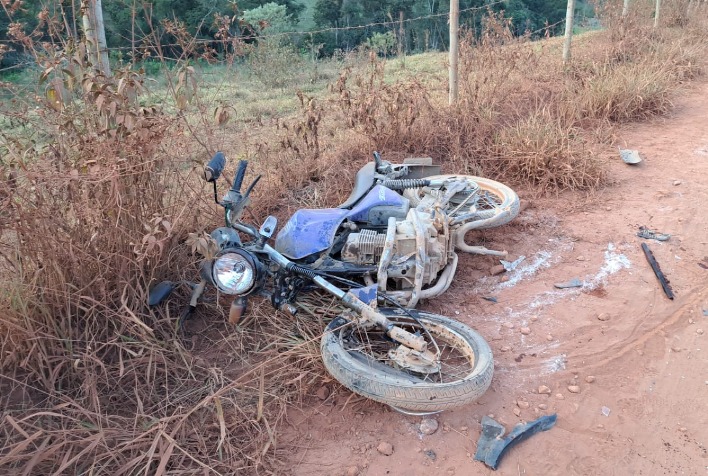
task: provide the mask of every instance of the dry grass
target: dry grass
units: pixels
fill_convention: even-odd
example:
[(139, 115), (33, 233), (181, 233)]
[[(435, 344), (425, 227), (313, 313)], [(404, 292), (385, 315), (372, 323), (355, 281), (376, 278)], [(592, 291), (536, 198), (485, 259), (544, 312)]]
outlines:
[[(328, 92), (316, 86), (325, 82), (318, 71), (312, 90), (285, 98), (285, 92), (269, 93), (266, 104), (255, 102), (257, 87), (237, 91), (244, 108), (234, 106), (232, 82), (201, 80), (209, 86), (189, 93), (192, 101), (178, 109), (187, 81), (180, 82), (178, 70), (164, 81), (163, 97), (146, 95), (133, 75), (134, 90), (118, 90), (116, 83), (92, 76), (81, 64), (73, 66), (96, 88), (66, 88), (72, 94), (59, 104), (23, 95), (3, 107), (2, 158), (0, 173), (0, 433), (5, 444), (0, 452), (0, 472), (34, 474), (83, 473), (138, 474), (249, 473), (280, 472), (285, 449), (278, 438), (288, 404), (305, 402), (325, 376), (318, 357), (318, 337), (335, 303), (317, 298), (306, 301), (297, 321), (274, 312), (268, 303), (252, 300), (251, 317), (239, 328), (226, 328), (223, 308), (213, 293), (188, 329), (189, 339), (175, 329), (176, 318), (189, 291), (183, 286), (162, 310), (144, 306), (147, 289), (159, 279), (192, 280), (197, 274), (196, 260), (184, 242), (188, 232), (208, 230), (222, 219), (194, 168), (208, 150), (223, 149), (233, 158), (251, 158), (252, 173), (265, 175), (255, 193), (253, 212), (258, 219), (271, 212), (283, 219), (296, 208), (330, 206), (347, 196), (355, 171), (376, 148), (392, 159), (413, 155), (431, 155), (448, 170), (487, 175), (543, 193), (567, 189), (592, 189), (605, 183), (602, 149), (616, 124), (666, 112), (679, 85), (700, 74), (705, 54), (705, 27), (695, 23), (708, 15), (666, 15), (666, 27), (657, 32), (646, 26), (651, 20), (637, 2), (636, 12), (621, 22), (614, 11), (607, 12), (607, 32), (577, 38), (572, 65), (561, 65), (558, 41), (535, 43), (511, 37), (503, 17), (491, 18), (485, 36), (463, 42), (459, 105), (447, 108), (445, 72), (438, 70), (442, 55), (429, 54), (387, 64), (372, 56), (347, 58)], [(232, 120), (214, 122), (214, 109), (227, 106)], [(44, 85), (35, 94), (45, 98)], [(253, 113), (259, 120), (242, 120)]]

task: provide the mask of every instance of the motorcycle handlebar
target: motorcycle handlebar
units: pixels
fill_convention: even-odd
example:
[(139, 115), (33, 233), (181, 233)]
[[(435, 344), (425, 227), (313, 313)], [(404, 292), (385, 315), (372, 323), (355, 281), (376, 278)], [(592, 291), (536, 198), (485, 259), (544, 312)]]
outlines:
[(244, 160), (240, 160), (236, 175), (231, 190), (235, 192), (240, 192), (240, 191), (247, 167), (248, 161)]

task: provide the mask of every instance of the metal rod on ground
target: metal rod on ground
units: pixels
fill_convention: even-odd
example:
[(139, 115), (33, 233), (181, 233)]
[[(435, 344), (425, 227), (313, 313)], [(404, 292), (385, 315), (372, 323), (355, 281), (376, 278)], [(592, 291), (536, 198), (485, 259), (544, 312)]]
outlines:
[(651, 266), (665, 293), (668, 298), (672, 300), (674, 299), (673, 291), (668, 281), (662, 271), (652, 252), (646, 243), (642, 243), (641, 246), (647, 260)]
[(450, 34), (449, 57), (449, 105), (457, 104), (458, 92), (458, 52), (459, 48), (458, 39), (459, 9), (459, 0), (450, 0), (449, 36)]
[(567, 63), (571, 57), (571, 46), (574, 16), (575, 0), (568, 0), (567, 5), (566, 19), (565, 26), (565, 39), (563, 47), (563, 63)]

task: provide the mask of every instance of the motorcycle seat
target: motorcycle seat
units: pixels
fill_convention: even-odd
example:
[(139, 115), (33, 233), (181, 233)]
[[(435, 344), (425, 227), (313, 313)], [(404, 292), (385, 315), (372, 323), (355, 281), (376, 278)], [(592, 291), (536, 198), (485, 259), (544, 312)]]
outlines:
[(376, 171), (374, 162), (369, 162), (360, 169), (356, 174), (353, 188), (347, 200), (336, 208), (342, 209), (349, 209), (355, 205), (360, 199), (364, 197), (371, 188), (375, 180), (375, 173)]

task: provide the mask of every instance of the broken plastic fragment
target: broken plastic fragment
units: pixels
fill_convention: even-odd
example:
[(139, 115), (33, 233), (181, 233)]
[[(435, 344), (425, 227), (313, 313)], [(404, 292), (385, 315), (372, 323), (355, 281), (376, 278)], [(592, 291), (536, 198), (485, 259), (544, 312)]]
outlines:
[(611, 409), (605, 406), (602, 406), (601, 411), (603, 415), (607, 417), (610, 415)]
[(495, 470), (498, 466), (500, 460), (506, 449), (540, 431), (545, 431), (553, 427), (556, 422), (557, 414), (544, 416), (531, 422), (523, 424), (517, 424), (513, 429), (506, 437), (502, 437), (505, 431), (505, 427), (488, 416), (484, 416), (482, 420), (482, 432), (478, 441), (477, 450), (474, 456), (475, 460), (484, 462), (486, 465)]
[(554, 286), (559, 289), (574, 288), (583, 286), (583, 284), (581, 280), (577, 278), (574, 278), (569, 281), (561, 283), (555, 283)]
[(624, 162), (631, 165), (635, 165), (641, 162), (642, 160), (637, 150), (624, 150), (618, 147), (621, 158)]
[(651, 230), (648, 228), (641, 225), (637, 234), (638, 237), (646, 239), (653, 239), (659, 241), (668, 241), (672, 235), (666, 234)]
[(522, 255), (517, 259), (512, 262), (501, 260), (500, 261), (506, 271), (509, 272), (513, 271), (519, 264), (525, 260), (525, 256)]

